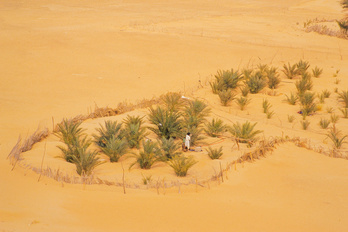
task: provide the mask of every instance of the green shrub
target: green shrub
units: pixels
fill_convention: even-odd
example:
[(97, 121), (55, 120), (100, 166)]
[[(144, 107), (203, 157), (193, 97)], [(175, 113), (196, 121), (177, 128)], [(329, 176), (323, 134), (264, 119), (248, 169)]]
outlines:
[(212, 121), (205, 124), (205, 128), (204, 130), (208, 135), (212, 137), (216, 137), (220, 136), (225, 132), (227, 128), (226, 126), (221, 119), (212, 119)]
[(298, 99), (298, 95), (297, 95), (292, 92), (291, 91), (291, 95), (289, 95), (291, 96), (285, 95), (287, 99), (285, 100), (291, 105), (295, 105)]
[(281, 81), (281, 78), (280, 80), (279, 75), (276, 68), (271, 68), (266, 71), (268, 80), (268, 87), (271, 89), (276, 89), (279, 85)]
[(344, 108), (339, 110), (342, 112), (343, 116), (343, 118), (348, 118), (348, 108)]
[(307, 71), (310, 66), (309, 62), (307, 61), (300, 60), (296, 65), (297, 65), (297, 70), (298, 74), (302, 75), (303, 73), (307, 72)]
[(310, 124), (310, 122), (306, 120), (302, 120), (304, 121), (301, 121), (302, 128), (303, 130), (307, 130)]
[(207, 104), (202, 101), (198, 100), (192, 100), (194, 101), (189, 101), (187, 105), (185, 107), (183, 113), (183, 122), (184, 128), (193, 127), (198, 127), (202, 125), (206, 121), (206, 117), (210, 115), (211, 111)]
[(262, 74), (261, 72), (255, 72), (255, 73), (251, 75), (249, 79), (245, 82), (248, 87), (250, 91), (250, 93), (255, 94), (259, 92), (265, 87), (266, 87), (267, 83), (266, 79), (265, 78)]
[(189, 158), (182, 156), (177, 156), (175, 157), (169, 161), (168, 162), (169, 166), (171, 166), (174, 170), (175, 174), (180, 177), (186, 176), (188, 171), (191, 167), (197, 163), (192, 156), (188, 157)]
[(331, 92), (330, 91), (326, 89), (327, 90), (323, 90), (322, 93), (322, 94), (325, 98), (329, 98), (331, 94)]
[(344, 109), (345, 108), (348, 108), (348, 90), (344, 91), (340, 91), (342, 92), (338, 93), (339, 97), (338, 96), (339, 100), (342, 100), (345, 105)]
[(275, 113), (273, 112), (275, 111), (267, 111), (266, 114), (267, 119), (271, 119)]
[(253, 130), (257, 123), (253, 124), (252, 124), (248, 121), (244, 122), (246, 123), (241, 124), (238, 122), (233, 124), (231, 128), (230, 127), (230, 132), (234, 138), (235, 137), (239, 142), (243, 143), (247, 143), (252, 144), (256, 139), (256, 135), (258, 135), (258, 134), (263, 132), (259, 130)]
[(313, 87), (313, 83), (310, 77), (310, 75), (305, 73), (300, 80), (296, 81), (295, 85), (299, 96), (303, 95), (307, 90), (311, 90)]
[(244, 110), (246, 106), (250, 103), (251, 99), (249, 99), (246, 97), (241, 96), (241, 97), (236, 99), (237, 104), (243, 112), (243, 110)]
[(322, 129), (327, 129), (330, 123), (331, 122), (327, 119), (320, 118), (322, 119), (319, 121), (319, 124)]
[(220, 99), (220, 101), (223, 106), (227, 106), (228, 104), (234, 100), (235, 94), (230, 90), (221, 90), (223, 91), (219, 91), (218, 95)]
[(297, 64), (292, 65), (291, 66), (289, 62), (288, 65), (284, 64), (283, 66), (283, 70), (282, 71), (286, 76), (288, 79), (292, 79), (296, 77), (298, 73), (297, 66)]
[(69, 143), (65, 143), (66, 146), (57, 146), (62, 152), (63, 153), (63, 157), (61, 157), (67, 161), (72, 163), (74, 157), (79, 158), (80, 152), (79, 154), (79, 149), (85, 149), (85, 150), (90, 146), (91, 142), (91, 141), (86, 138), (88, 137), (84, 135), (84, 136), (81, 135), (80, 137), (72, 139)]
[(172, 138), (168, 139), (164, 138), (161, 138), (159, 142), (161, 151), (162, 151), (162, 156), (164, 160), (171, 159), (176, 156), (180, 155), (182, 153), (178, 150), (181, 148), (181, 144), (180, 143), (176, 143), (174, 139)]
[(162, 154), (160, 149), (158, 148), (158, 144), (149, 140), (145, 141), (143, 141), (143, 149), (138, 152), (140, 153), (133, 156), (136, 158), (136, 161), (130, 165), (129, 169), (131, 169), (135, 164), (139, 165), (141, 169), (150, 169), (154, 163), (158, 162), (163, 160)]
[[(180, 111), (183, 107), (184, 105), (184, 101), (181, 94), (179, 93), (173, 93), (171, 92), (166, 94), (161, 97), (161, 103), (164, 105), (165, 109), (171, 112), (176, 112)], [(134, 122), (133, 124), (135, 124)]]
[(154, 108), (150, 107), (149, 110), (148, 119), (153, 126), (148, 128), (155, 133), (159, 138), (163, 137), (167, 139), (172, 138), (176, 138), (181, 132), (181, 123), (182, 123), (180, 118), (181, 114), (178, 112), (172, 112), (167, 110), (160, 107)]
[(60, 124), (56, 125), (58, 126), (57, 132), (55, 132), (55, 134), (60, 140), (66, 144), (70, 144), (75, 143), (78, 138), (80, 138), (85, 130), (80, 127), (81, 126), (81, 122), (74, 122), (73, 120), (63, 119), (63, 120)]
[(322, 68), (318, 68), (317, 65), (313, 70), (312, 68), (312, 73), (315, 78), (319, 78), (323, 71), (323, 69)]
[(100, 124), (100, 128), (97, 128), (98, 135), (93, 134), (92, 136), (94, 137), (94, 142), (100, 147), (105, 147), (107, 141), (113, 136), (120, 139), (124, 136), (123, 134), (122, 127), (122, 123), (117, 123), (117, 121), (113, 121), (109, 120), (105, 121), (105, 128), (104, 126)]
[(142, 127), (143, 123), (143, 117), (135, 116), (130, 116), (128, 115), (126, 119), (123, 121), (125, 126), (124, 131), (124, 137), (127, 141), (129, 147), (132, 148), (138, 148), (139, 150), (140, 143), (148, 134), (145, 127)]
[(249, 92), (250, 92), (249, 87), (246, 85), (245, 85), (241, 88), (240, 88), (242, 96), (245, 97), (247, 97)]
[(75, 164), (77, 173), (82, 176), (87, 176), (91, 175), (94, 168), (103, 163), (96, 157), (98, 153), (97, 151), (91, 151), (84, 147), (79, 147), (78, 149), (77, 147), (78, 156), (73, 156), (72, 164), (73, 163)]
[(212, 159), (219, 159), (223, 154), (222, 149), (223, 151), (223, 147), (218, 148), (220, 149), (215, 148), (217, 149), (214, 149), (209, 146), (208, 149), (206, 149), (208, 156)]
[(333, 143), (334, 148), (336, 149), (340, 149), (344, 143), (347, 143), (344, 141), (348, 135), (342, 136), (341, 137), (341, 132), (334, 126), (329, 132), (327, 135), (328, 139), (329, 137)]
[(262, 105), (263, 109), (263, 113), (265, 113), (269, 112), (269, 111), (271, 107), (271, 105), (267, 99), (263, 99)]
[(339, 116), (335, 114), (331, 114), (330, 118), (332, 123), (334, 124), (338, 122), (339, 118)]
[(110, 162), (118, 162), (119, 158), (120, 158), (128, 152), (128, 145), (126, 140), (124, 139), (120, 139), (114, 136), (113, 136), (105, 142), (105, 147), (100, 147), (101, 151), (110, 158)]
[(314, 103), (315, 98), (315, 94), (314, 93), (306, 92), (300, 98), (301, 110), (304, 117), (308, 116), (312, 114), (316, 111), (317, 107), (315, 101)]
[(224, 90), (229, 90), (237, 88), (240, 80), (242, 79), (242, 75), (238, 71), (234, 71), (233, 69), (229, 70), (222, 70), (224, 71), (219, 70), (215, 76), (215, 81), (210, 83), (213, 93), (217, 93)]

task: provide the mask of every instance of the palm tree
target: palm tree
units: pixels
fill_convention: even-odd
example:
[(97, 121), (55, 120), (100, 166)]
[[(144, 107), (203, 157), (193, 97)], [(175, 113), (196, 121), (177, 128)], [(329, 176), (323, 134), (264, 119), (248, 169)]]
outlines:
[(212, 119), (212, 121), (205, 124), (205, 128), (204, 130), (208, 135), (213, 137), (217, 137), (221, 135), (225, 132), (227, 128), (226, 126), (221, 119)]
[(95, 143), (100, 147), (104, 147), (106, 146), (106, 142), (113, 136), (120, 139), (123, 137), (122, 124), (123, 123), (117, 123), (117, 121), (113, 121), (109, 120), (105, 121), (105, 128), (104, 126), (100, 124), (100, 128), (97, 128), (98, 135), (93, 135)]
[(179, 93), (168, 93), (161, 97), (161, 101), (165, 108), (171, 112), (177, 112), (181, 110), (184, 104), (184, 101), (181, 94)]
[(55, 134), (60, 140), (66, 144), (71, 144), (75, 142), (79, 137), (83, 135), (83, 133), (85, 130), (80, 127), (82, 122), (74, 122), (73, 120), (63, 119), (63, 120), (60, 124), (56, 125), (58, 126), (58, 130)]
[(253, 74), (252, 74), (248, 80), (245, 81), (246, 85), (248, 85), (250, 92), (250, 93), (255, 94), (261, 91), (267, 85), (267, 81), (264, 75), (259, 71), (258, 71)]
[(337, 94), (340, 96), (338, 98), (342, 100), (344, 102), (345, 106), (344, 108), (348, 108), (348, 90), (344, 91), (340, 91), (342, 92)]
[(238, 142), (251, 144), (256, 140), (255, 136), (260, 133), (262, 133), (262, 131), (260, 130), (255, 130), (254, 132), (254, 127), (255, 127), (257, 123), (253, 124), (252, 124), (248, 121), (244, 122), (246, 123), (241, 124), (238, 122), (233, 124), (231, 128), (230, 129), (230, 133), (236, 138)]
[(162, 160), (162, 157), (160, 149), (158, 148), (158, 144), (149, 140), (145, 141), (143, 141), (143, 148), (139, 153), (139, 154), (133, 156), (136, 158), (136, 161), (130, 165), (129, 169), (131, 169), (135, 164), (139, 164), (140, 168), (143, 169), (150, 169), (154, 163), (155, 163)]
[(169, 166), (171, 166), (174, 170), (176, 174), (176, 175), (181, 177), (186, 176), (188, 171), (191, 167), (197, 163), (192, 156), (188, 157), (189, 158), (182, 156), (177, 156), (175, 157), (169, 161), (168, 162)]
[(168, 139), (164, 138), (161, 138), (159, 141), (161, 150), (163, 154), (162, 154), (164, 159), (171, 159), (175, 156), (177, 156), (181, 154), (182, 153), (178, 150), (181, 148), (181, 144), (180, 143), (176, 143), (174, 139), (172, 138)]
[(334, 126), (333, 127), (329, 132), (327, 135), (328, 138), (330, 138), (334, 145), (335, 150), (336, 149), (340, 149), (344, 143), (347, 143), (344, 141), (348, 136), (348, 135), (342, 136), (342, 137), (340, 136), (341, 132)]
[(110, 162), (118, 162), (119, 158), (126, 154), (128, 151), (128, 145), (126, 140), (124, 139), (120, 139), (114, 136), (111, 137), (111, 138), (106, 141), (105, 147), (101, 147), (100, 150), (110, 158)]
[(128, 115), (126, 119), (124, 121), (125, 126), (123, 134), (127, 141), (130, 148), (135, 148), (133, 147), (139, 148), (140, 144), (140, 143), (148, 134), (145, 127), (142, 127), (143, 123), (143, 117), (135, 116), (130, 116)]

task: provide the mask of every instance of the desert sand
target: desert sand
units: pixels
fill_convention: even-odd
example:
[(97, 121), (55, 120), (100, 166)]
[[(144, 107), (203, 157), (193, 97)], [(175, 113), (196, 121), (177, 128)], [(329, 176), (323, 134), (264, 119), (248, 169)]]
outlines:
[[(95, 105), (115, 107), (122, 101), (134, 102), (159, 96), (170, 91), (178, 91), (191, 98), (204, 99), (212, 109), (214, 115), (223, 118), (228, 123), (247, 120), (257, 122), (265, 137), (288, 135), (309, 139), (314, 146), (332, 147), (321, 128), (317, 124), (321, 117), (331, 117), (324, 109), (332, 106), (338, 116), (340, 105), (333, 93), (316, 115), (308, 117), (311, 122), (309, 130), (302, 130), (299, 122), (302, 116), (296, 114), (299, 107), (284, 103), (285, 96), (295, 89), (294, 80), (285, 79), (284, 74), (276, 96), (269, 96), (266, 91), (252, 96), (252, 101), (245, 111), (240, 111), (235, 104), (227, 107), (221, 106), (217, 96), (211, 93), (209, 82), (217, 70), (269, 64), (281, 68), (283, 64), (306, 60), (324, 70), (322, 77), (314, 79), (314, 91), (348, 90), (348, 40), (303, 31), (303, 22), (314, 19), (340, 19), (345, 17), (339, 2), (324, 0), (305, 1), (301, 0), (289, 1), (264, 0), (260, 1), (197, 1), (193, 0), (185, 1), (62, 1), (0, 1), (0, 67), (1, 71), (0, 100), (0, 231), (237, 231), (348, 231), (348, 160), (340, 158), (333, 158), (308, 149), (298, 147), (291, 143), (282, 144), (264, 158), (251, 162), (246, 162), (227, 172), (223, 183), (215, 182), (208, 188), (187, 187), (178, 192), (176, 188), (166, 190), (162, 189), (157, 193), (155, 189), (127, 188), (127, 194), (120, 186), (67, 184), (43, 176), (38, 183), (38, 174), (19, 165), (13, 169), (7, 157), (20, 134), (24, 138), (34, 132), (38, 126), (52, 128), (52, 117), (55, 122), (89, 112)], [(58, 169), (73, 175), (73, 167), (57, 157), (57, 139), (51, 134), (47, 139), (47, 155), (44, 165)], [(200, 154), (194, 154), (200, 161), (184, 179), (209, 177), (212, 173), (211, 162)], [(24, 154), (22, 163), (40, 167), (45, 142), (41, 142)], [(96, 168), (96, 175), (114, 179), (115, 166), (107, 163)], [(237, 154), (232, 141), (226, 139), (223, 143), (225, 154), (221, 162), (227, 162)], [(177, 179), (168, 167), (159, 165), (149, 172), (154, 176)], [(261, 101), (266, 98), (272, 103), (275, 116), (268, 120), (261, 111)], [(92, 131), (105, 118), (84, 121), (83, 126)], [(136, 168), (126, 173), (128, 181), (138, 181), (141, 171)], [(336, 126), (348, 135), (348, 119), (340, 118)], [(129, 114), (146, 115), (146, 109), (140, 109)], [(295, 115), (295, 123), (287, 122), (288, 114)], [(333, 76), (337, 70), (340, 83), (335, 85)], [(126, 115), (119, 115), (112, 118), (119, 120)], [(342, 150), (348, 150), (346, 143)]]

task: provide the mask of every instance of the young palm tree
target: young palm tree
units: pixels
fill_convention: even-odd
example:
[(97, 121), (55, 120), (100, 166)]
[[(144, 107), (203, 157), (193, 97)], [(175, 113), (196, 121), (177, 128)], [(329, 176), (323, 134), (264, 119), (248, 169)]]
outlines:
[(291, 92), (290, 96), (286, 95), (285, 95), (287, 99), (285, 100), (291, 105), (295, 105), (298, 99), (298, 95), (297, 95), (292, 92)]
[(214, 93), (218, 93), (220, 91), (225, 90), (234, 89), (239, 86), (238, 85), (239, 81), (242, 79), (242, 75), (238, 71), (234, 71), (233, 69), (229, 70), (222, 70), (224, 71), (219, 70), (217, 74), (215, 76), (215, 82), (211, 83), (210, 84)]
[(346, 139), (348, 135), (342, 136), (341, 138), (341, 132), (334, 126), (329, 132), (327, 135), (328, 139), (329, 137), (333, 143), (334, 148), (336, 149), (340, 149), (344, 143), (347, 143), (344, 140)]
[(111, 137), (111, 138), (106, 141), (105, 147), (101, 147), (100, 150), (110, 158), (110, 162), (118, 162), (119, 158), (120, 158), (128, 152), (128, 145), (126, 140), (117, 138), (114, 136)]
[(218, 92), (218, 95), (220, 99), (220, 101), (223, 106), (227, 106), (228, 104), (234, 100), (235, 96), (235, 94), (230, 90), (223, 90)]
[(223, 151), (223, 147), (222, 146), (218, 149), (214, 149), (209, 146), (208, 149), (206, 149), (208, 156), (212, 159), (219, 159), (223, 154), (222, 149)]
[(227, 128), (226, 126), (221, 119), (212, 119), (212, 121), (205, 124), (205, 128), (204, 130), (208, 135), (212, 137), (216, 137), (220, 136), (225, 132)]
[(113, 136), (120, 139), (124, 136), (123, 134), (122, 127), (122, 123), (117, 123), (117, 121), (113, 121), (109, 120), (105, 121), (105, 127), (101, 124), (100, 123), (100, 128), (97, 128), (98, 135), (93, 134), (95, 144), (99, 146), (100, 147), (104, 147), (106, 146), (106, 142)]
[(149, 127), (149, 129), (155, 133), (159, 138), (163, 137), (167, 139), (172, 138), (176, 138), (181, 131), (181, 121), (180, 116), (182, 115), (178, 112), (171, 112), (161, 107), (158, 107), (155, 109), (151, 107), (149, 110), (148, 118), (150, 122), (155, 126), (153, 127)]
[(300, 75), (306, 72), (310, 66), (309, 62), (307, 61), (300, 60), (297, 64), (297, 70)]
[(257, 123), (253, 124), (252, 124), (248, 121), (244, 122), (246, 123), (241, 124), (238, 122), (233, 124), (231, 128), (230, 127), (230, 132), (239, 142), (243, 143), (247, 143), (252, 144), (256, 139), (256, 135), (257, 135), (263, 132), (260, 130), (253, 130)]
[(161, 101), (165, 108), (171, 112), (177, 112), (181, 110), (184, 105), (184, 101), (181, 94), (179, 93), (168, 93), (161, 97)]
[(130, 165), (129, 169), (131, 169), (135, 164), (139, 164), (139, 165), (141, 169), (150, 169), (153, 165), (155, 163), (162, 160), (162, 157), (160, 149), (158, 148), (158, 144), (149, 140), (147, 141), (143, 141), (143, 149), (138, 153), (140, 154), (135, 155), (136, 161)]
[(297, 76), (298, 73), (297, 68), (297, 64), (292, 65), (291, 66), (289, 62), (288, 65), (284, 64), (283, 66), (283, 70), (282, 71), (286, 76), (288, 79), (292, 79)]
[(259, 92), (267, 85), (267, 81), (265, 77), (260, 71), (258, 71), (251, 75), (249, 79), (245, 82), (248, 87), (249, 87), (250, 91), (250, 93), (254, 94)]
[(330, 123), (331, 122), (327, 119), (321, 118), (321, 120), (319, 122), (320, 127), (323, 129), (327, 129)]
[(163, 153), (162, 156), (165, 160), (170, 159), (171, 159), (176, 156), (178, 156), (182, 153), (178, 150), (181, 148), (181, 144), (180, 143), (176, 143), (174, 139), (172, 138), (169, 139), (161, 138), (159, 142), (162, 153)]
[(94, 168), (103, 163), (96, 157), (98, 153), (97, 151), (92, 151), (88, 150), (85, 148), (78, 148), (77, 151), (78, 149), (79, 156), (73, 156), (73, 161), (71, 161), (75, 164), (77, 173), (82, 176), (87, 176), (91, 175)]
[(302, 113), (304, 117), (304, 118), (309, 115), (310, 115), (316, 111), (317, 107), (315, 101), (314, 103), (315, 98), (315, 94), (314, 93), (306, 92), (300, 97), (301, 109)]
[(323, 69), (322, 68), (318, 68), (317, 65), (313, 70), (312, 68), (312, 73), (314, 77), (319, 78), (322, 73), (323, 73)]
[(124, 121), (125, 126), (124, 131), (124, 136), (126, 139), (130, 148), (139, 148), (140, 144), (140, 143), (148, 134), (145, 127), (142, 127), (143, 123), (143, 117), (135, 116), (130, 116), (128, 115), (126, 119)]
[(80, 127), (82, 122), (74, 122), (73, 120), (63, 119), (63, 120), (60, 124), (56, 125), (58, 126), (58, 129), (56, 133), (55, 134), (60, 140), (66, 144), (71, 144), (76, 142), (76, 140), (82, 136), (85, 129), (83, 129)]
[(311, 76), (305, 75), (304, 76), (305, 78), (302, 77), (301, 80), (296, 81), (296, 83), (295, 83), (298, 93), (299, 96), (303, 95), (307, 90), (311, 90), (313, 87), (313, 83), (310, 77)]
[(344, 91), (340, 91), (342, 92), (337, 94), (340, 96), (338, 98), (343, 101), (343, 102), (345, 105), (344, 109), (345, 108), (348, 108), (348, 90)]
[(190, 145), (192, 146), (197, 145), (199, 141), (203, 140), (205, 137), (203, 135), (203, 129), (200, 125), (200, 127), (190, 126), (184, 126), (179, 137), (182, 139), (185, 138), (186, 135), (189, 131), (191, 135), (189, 136), (191, 137), (190, 141)]
[(182, 156), (176, 156), (167, 163), (175, 170), (176, 175), (181, 177), (186, 176), (188, 171), (191, 167), (197, 163), (192, 156), (188, 157), (189, 158)]
[(241, 97), (236, 99), (236, 101), (240, 109), (243, 111), (248, 104), (250, 103), (251, 99), (250, 99), (246, 97), (241, 96)]
[(62, 151), (63, 155), (63, 158), (68, 162), (73, 162), (73, 159), (74, 157), (79, 158), (80, 152), (79, 154), (79, 149), (83, 149), (85, 150), (90, 146), (91, 142), (88, 138), (87, 140), (87, 136), (80, 136), (76, 138), (70, 140), (69, 143), (65, 143), (66, 147), (64, 146), (56, 146)]
[(249, 87), (246, 85), (245, 85), (241, 88), (240, 89), (241, 93), (243, 97), (247, 97), (249, 92), (250, 92)]
[(279, 75), (276, 70), (272, 71), (274, 69), (270, 69), (270, 70), (267, 75), (268, 79), (268, 86), (270, 89), (274, 89), (278, 88), (279, 84), (280, 84), (281, 80), (279, 77)]

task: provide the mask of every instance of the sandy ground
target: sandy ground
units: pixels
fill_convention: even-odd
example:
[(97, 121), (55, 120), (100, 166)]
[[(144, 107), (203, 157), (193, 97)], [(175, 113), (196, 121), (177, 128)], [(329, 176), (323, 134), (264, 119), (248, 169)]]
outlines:
[[(0, 67), (1, 71), (0, 100), (0, 231), (232, 231), (348, 231), (348, 220), (346, 213), (348, 206), (348, 164), (346, 160), (332, 158), (289, 144), (280, 145), (268, 158), (238, 166), (236, 171), (231, 171), (223, 184), (199, 191), (173, 192), (157, 195), (155, 191), (128, 189), (125, 196), (120, 187), (100, 186), (63, 185), (45, 177), (38, 183), (38, 175), (28, 170), (17, 167), (12, 171), (7, 156), (20, 134), (24, 137), (35, 130), (38, 125), (52, 127), (52, 116), (57, 123), (63, 118), (85, 113), (94, 105), (115, 107), (121, 101), (134, 101), (157, 96), (168, 91), (181, 91), (186, 95), (203, 98), (211, 105), (215, 114), (238, 121), (249, 120), (255, 121), (267, 136), (278, 136), (285, 132), (290, 135), (313, 139), (314, 143), (329, 145), (317, 123), (320, 117), (330, 117), (324, 110), (311, 118), (311, 129), (305, 132), (300, 129), (298, 114), (294, 124), (287, 123), (287, 115), (296, 112), (298, 106), (290, 106), (282, 102), (284, 96), (294, 89), (293, 81), (284, 80), (278, 91), (280, 95), (271, 99), (277, 117), (267, 121), (260, 110), (262, 99), (269, 96), (264, 93), (256, 95), (246, 111), (240, 112), (236, 106), (220, 107), (216, 96), (212, 95), (207, 87), (197, 90), (200, 81), (204, 85), (218, 69), (229, 69), (265, 63), (280, 67), (285, 63), (304, 59), (324, 69), (323, 78), (315, 79), (314, 91), (338, 88), (345, 91), (348, 87), (348, 41), (302, 31), (303, 22), (315, 18), (338, 19), (344, 16), (339, 3), (326, 0), (304, 1), (277, 1), (273, 0), (255, 1), (97, 1), (40, 1), (0, 1)], [(35, 157), (41, 157), (43, 144), (41, 143), (28, 153), (25, 162), (40, 163)], [(337, 100), (332, 96), (323, 107), (332, 106), (339, 115)], [(338, 127), (348, 134), (347, 119), (339, 119)], [(338, 77), (342, 82), (335, 86), (333, 75), (339, 69)], [(61, 160), (52, 158), (46, 161), (58, 166)]]

